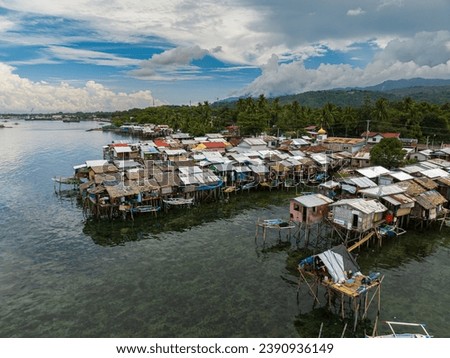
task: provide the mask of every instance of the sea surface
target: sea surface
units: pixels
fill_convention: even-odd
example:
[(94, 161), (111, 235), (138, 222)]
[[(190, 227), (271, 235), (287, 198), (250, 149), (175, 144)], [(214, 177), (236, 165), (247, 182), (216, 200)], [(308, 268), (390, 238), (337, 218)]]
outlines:
[[(295, 240), (283, 234), (280, 242), (277, 234), (269, 232), (265, 246), (260, 238), (254, 240), (257, 219), (288, 218), (288, 198), (297, 196), (296, 192), (278, 192), (238, 193), (221, 202), (200, 204), (190, 209), (178, 209), (152, 216), (142, 216), (133, 221), (98, 221), (85, 219), (79, 202), (71, 195), (56, 196), (52, 176), (71, 176), (74, 165), (82, 164), (87, 160), (102, 159), (102, 146), (114, 140), (131, 139), (109, 132), (85, 130), (100, 127), (97, 122), (64, 123), (59, 121), (25, 121), (9, 119), (0, 133), (0, 337), (317, 337), (322, 324), (322, 336), (339, 337), (344, 332), (345, 337), (361, 336), (371, 332), (374, 322), (373, 314), (355, 334), (350, 327), (343, 331), (344, 324), (340, 317), (325, 308), (326, 298), (319, 292), (322, 305), (315, 304), (305, 285), (299, 287), (295, 264), (302, 253), (295, 250)], [(392, 240), (385, 240), (382, 247), (363, 247), (356, 257), (363, 273), (377, 271), (384, 275), (381, 292), (381, 310), (379, 320), (391, 320), (426, 323), (429, 331), (434, 337), (450, 337), (450, 230), (437, 228), (409, 233)]]

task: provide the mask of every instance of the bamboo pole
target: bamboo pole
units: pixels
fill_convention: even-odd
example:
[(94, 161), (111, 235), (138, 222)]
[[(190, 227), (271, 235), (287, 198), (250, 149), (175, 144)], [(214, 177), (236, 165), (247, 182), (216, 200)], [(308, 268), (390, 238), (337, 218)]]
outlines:
[(355, 317), (354, 322), (354, 333), (356, 330), (358, 319), (358, 313), (360, 304), (359, 299), (359, 297), (358, 297), (353, 300), (355, 300), (354, 309), (354, 313)]
[(318, 338), (321, 338), (321, 335), (323, 327), (323, 321), (320, 326), (320, 328)]
[(368, 310), (372, 302), (377, 295), (377, 299), (378, 309), (377, 314), (378, 316), (381, 310), (381, 285), (384, 278), (384, 276), (381, 277), (378, 287), (377, 288), (377, 289), (372, 296), (372, 297), (369, 302), (369, 303), (365, 309), (363, 314), (363, 318), (367, 317)]
[(341, 337), (339, 338), (343, 338), (347, 327), (347, 321), (344, 326), (344, 328), (341, 334)]
[(374, 326), (372, 333), (372, 337), (375, 337), (377, 333), (378, 317), (379, 319), (378, 314), (375, 319)]
[[(299, 270), (300, 273), (304, 281), (307, 285), (314, 297), (315, 301), (317, 301), (318, 304), (320, 304), (320, 302), (317, 296), (314, 292), (312, 288), (307, 281), (304, 275), (303, 274), (302, 270)], [(299, 280), (299, 284), (300, 286), (300, 282)]]

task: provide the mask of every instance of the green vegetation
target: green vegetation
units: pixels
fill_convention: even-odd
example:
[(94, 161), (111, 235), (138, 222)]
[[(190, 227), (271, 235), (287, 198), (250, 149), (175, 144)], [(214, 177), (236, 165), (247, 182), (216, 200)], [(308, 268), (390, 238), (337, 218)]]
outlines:
[(239, 125), (241, 135), (254, 135), (264, 132), (268, 134), (283, 134), (289, 136), (296, 136), (304, 134), (304, 128), (310, 125), (323, 126), (328, 132), (328, 136), (337, 136), (360, 137), (370, 123), (370, 131), (391, 132), (399, 132), (402, 138), (414, 138), (425, 144), (428, 138), (436, 143), (450, 142), (450, 101), (440, 104), (415, 100), (410, 97), (406, 97), (400, 100), (393, 100), (383, 96), (383, 92), (377, 92), (377, 96), (371, 96), (376, 92), (361, 91), (350, 91), (360, 97), (355, 101), (341, 101), (347, 96), (352, 96), (349, 91), (320, 91), (314, 93), (315, 98), (325, 103), (321, 107), (308, 106), (290, 96), (272, 99), (267, 99), (263, 94), (256, 98), (243, 98), (233, 101), (210, 104), (206, 102), (193, 106), (171, 106), (151, 107), (144, 109), (133, 109), (112, 114), (113, 124), (133, 123), (142, 124), (147, 123), (166, 124), (175, 129), (195, 135), (221, 131), (227, 126)]
[(402, 148), (402, 142), (396, 138), (383, 138), (378, 144), (374, 145), (370, 152), (371, 162), (375, 165), (379, 165), (390, 169), (393, 168), (398, 168), (402, 163), (403, 159), (405, 155), (405, 152)]

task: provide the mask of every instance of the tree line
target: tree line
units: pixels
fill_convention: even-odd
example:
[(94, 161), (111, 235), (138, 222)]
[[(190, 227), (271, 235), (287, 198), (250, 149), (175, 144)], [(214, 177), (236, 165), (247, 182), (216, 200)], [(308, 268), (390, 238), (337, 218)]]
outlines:
[(239, 126), (241, 135), (246, 136), (258, 135), (262, 133), (294, 137), (305, 134), (305, 127), (313, 125), (324, 128), (330, 136), (360, 137), (368, 127), (370, 131), (379, 132), (399, 132), (402, 138), (412, 138), (417, 139), (421, 142), (433, 141), (437, 144), (441, 142), (450, 142), (450, 102), (441, 105), (424, 102), (418, 102), (408, 97), (398, 101), (391, 101), (385, 98), (374, 100), (366, 98), (360, 106), (340, 106), (329, 102), (318, 108), (305, 106), (296, 101), (281, 104), (279, 98), (268, 99), (263, 94), (256, 98), (252, 97), (242, 98), (232, 102), (222, 102), (211, 104), (206, 101), (193, 106), (166, 106), (150, 107), (143, 109), (133, 109), (112, 114), (113, 124), (120, 125), (127, 123), (143, 124), (148, 123), (169, 125), (173, 129), (199, 136), (207, 133), (223, 131), (227, 126)]

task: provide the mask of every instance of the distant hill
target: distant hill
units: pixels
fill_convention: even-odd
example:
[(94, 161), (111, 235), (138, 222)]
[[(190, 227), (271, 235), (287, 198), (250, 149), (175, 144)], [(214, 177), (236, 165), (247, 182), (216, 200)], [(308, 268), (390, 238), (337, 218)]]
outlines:
[[(390, 101), (400, 101), (408, 96), (415, 101), (422, 102), (422, 101), (441, 105), (446, 103), (450, 103), (450, 80), (414, 78), (413, 79), (395, 80), (389, 80), (374, 86), (359, 88), (346, 88), (317, 91), (311, 91), (292, 95), (278, 96), (280, 104), (286, 104), (295, 101), (304, 106), (315, 108), (323, 107), (327, 103), (332, 103), (338, 106), (360, 107), (368, 98), (373, 102), (380, 98), (384, 98)], [(237, 101), (240, 98), (230, 98), (217, 102), (216, 105), (230, 104)]]
[(389, 91), (401, 89), (406, 89), (418, 87), (420, 88), (425, 87), (433, 87), (450, 86), (450, 80), (440, 79), (433, 79), (415, 78), (410, 79), (392, 80), (385, 81), (377, 85), (361, 88), (369, 91)]

